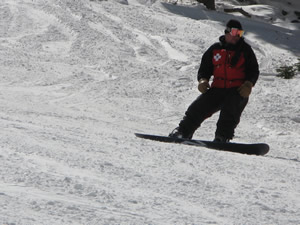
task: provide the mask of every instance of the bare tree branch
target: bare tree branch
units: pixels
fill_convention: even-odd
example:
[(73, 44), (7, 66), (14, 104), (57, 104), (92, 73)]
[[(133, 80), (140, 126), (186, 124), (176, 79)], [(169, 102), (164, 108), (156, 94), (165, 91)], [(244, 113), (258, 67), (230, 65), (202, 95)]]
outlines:
[(251, 18), (251, 14), (250, 14), (242, 9), (243, 8), (226, 8), (228, 9), (224, 9), (224, 12), (230, 13), (234, 12), (238, 12), (247, 17)]

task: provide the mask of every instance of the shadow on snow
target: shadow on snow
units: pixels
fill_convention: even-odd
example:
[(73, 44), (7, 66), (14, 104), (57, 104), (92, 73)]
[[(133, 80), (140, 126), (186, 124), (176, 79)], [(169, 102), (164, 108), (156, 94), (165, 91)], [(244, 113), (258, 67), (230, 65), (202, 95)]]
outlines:
[[(271, 24), (266, 23), (262, 21), (239, 17), (237, 19), (241, 22), (246, 32), (253, 33), (257, 38), (280, 48), (287, 50), (291, 52), (298, 57), (300, 54), (300, 46), (299, 44), (300, 30), (293, 30), (286, 28), (279, 27)], [(170, 12), (179, 15), (195, 20), (210, 20), (215, 21), (220, 24), (220, 28), (224, 29), (226, 22), (231, 19), (236, 18), (234, 15), (230, 15), (222, 12), (212, 11), (206, 10), (203, 5), (191, 6), (186, 6), (174, 5), (166, 3), (161, 3), (164, 8)]]

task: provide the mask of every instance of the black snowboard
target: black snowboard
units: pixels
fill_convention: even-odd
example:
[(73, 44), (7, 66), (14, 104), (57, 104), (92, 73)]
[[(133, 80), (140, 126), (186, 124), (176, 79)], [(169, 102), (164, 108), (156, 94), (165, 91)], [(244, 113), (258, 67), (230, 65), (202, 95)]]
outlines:
[(217, 150), (226, 151), (245, 154), (254, 155), (264, 155), (268, 153), (269, 149), (269, 145), (264, 143), (244, 144), (246, 143), (222, 143), (209, 141), (199, 140), (194, 140), (178, 138), (174, 138), (166, 136), (162, 136), (152, 135), (147, 134), (135, 133), (136, 136), (140, 138), (148, 139), (156, 141), (172, 143), (177, 143), (181, 144), (197, 146), (204, 147)]

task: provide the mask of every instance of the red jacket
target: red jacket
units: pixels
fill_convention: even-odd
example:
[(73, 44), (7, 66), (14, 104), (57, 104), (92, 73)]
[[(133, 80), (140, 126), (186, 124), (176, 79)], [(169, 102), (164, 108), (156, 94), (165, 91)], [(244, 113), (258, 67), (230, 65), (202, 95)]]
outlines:
[(241, 38), (239, 42), (235, 45), (230, 45), (226, 44), (224, 36), (220, 37), (220, 42), (213, 45), (204, 53), (198, 73), (198, 80), (205, 78), (209, 80), (213, 74), (213, 81), (211, 86), (217, 88), (227, 88), (238, 87), (242, 85), (246, 80), (251, 81), (254, 85), (258, 79), (259, 73), (258, 64), (254, 53), (250, 45), (249, 45)]

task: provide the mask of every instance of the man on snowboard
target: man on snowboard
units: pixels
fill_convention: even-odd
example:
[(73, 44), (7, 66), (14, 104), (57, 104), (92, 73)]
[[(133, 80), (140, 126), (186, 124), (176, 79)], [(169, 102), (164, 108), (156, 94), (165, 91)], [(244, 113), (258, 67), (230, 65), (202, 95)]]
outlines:
[[(173, 130), (169, 136), (174, 137), (191, 139), (196, 129), (199, 128), (202, 122), (216, 112), (220, 110), (220, 113), (215, 134), (214, 142), (229, 142), (234, 136), (234, 131), (240, 121), (241, 114), (247, 104), (249, 95), (259, 76), (259, 70), (256, 57), (250, 45), (244, 42), (242, 26), (240, 22), (236, 20), (231, 20), (226, 24), (225, 34), (219, 38), (219, 42), (211, 46), (203, 55), (198, 74), (198, 90), (202, 93), (188, 108), (178, 127)], [(208, 83), (213, 74), (213, 79), (211, 85)]]

